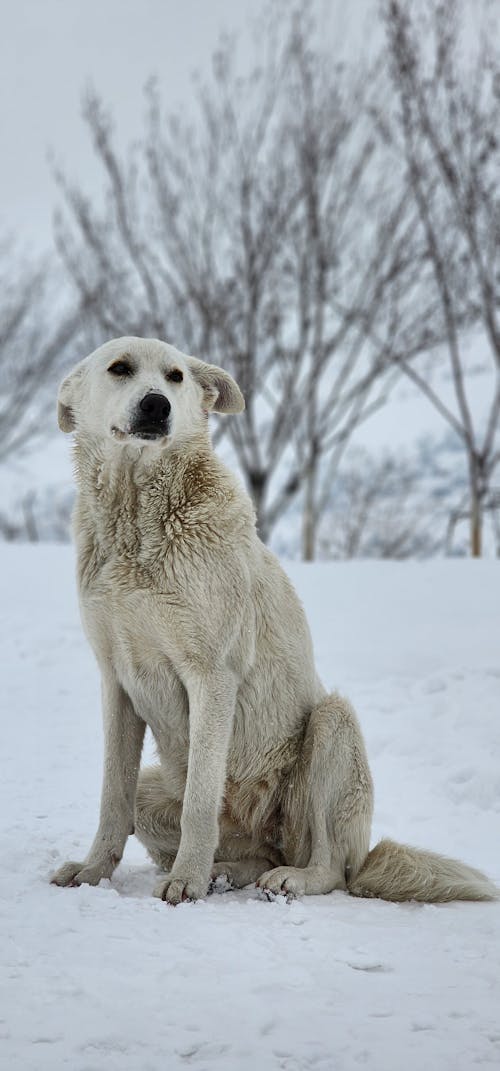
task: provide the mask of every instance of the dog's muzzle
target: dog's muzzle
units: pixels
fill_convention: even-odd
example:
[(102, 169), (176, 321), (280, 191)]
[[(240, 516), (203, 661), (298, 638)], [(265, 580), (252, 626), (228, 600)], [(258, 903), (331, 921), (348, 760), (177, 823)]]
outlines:
[(169, 400), (159, 392), (150, 392), (143, 397), (139, 404), (130, 429), (132, 435), (139, 438), (150, 440), (167, 436), (169, 428), (169, 418), (171, 407)]

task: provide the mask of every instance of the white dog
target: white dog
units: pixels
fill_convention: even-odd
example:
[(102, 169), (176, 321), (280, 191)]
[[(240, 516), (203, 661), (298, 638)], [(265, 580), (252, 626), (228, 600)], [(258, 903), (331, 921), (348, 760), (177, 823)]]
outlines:
[[(58, 885), (93, 884), (112, 875), (133, 830), (166, 873), (154, 893), (172, 904), (206, 895), (210, 882), (222, 874), (235, 887), (254, 881), (268, 894), (303, 895), (347, 888), (352, 894), (398, 900), (493, 899), (497, 891), (481, 873), (451, 860), (384, 841), (369, 853), (373, 787), (361, 732), (351, 705), (337, 694), (327, 694), (315, 671), (310, 635), (301, 604), (278, 562), (257, 537), (251, 502), (233, 475), (212, 452), (208, 430), (208, 412), (237, 413), (245, 406), (238, 386), (225, 371), (185, 355), (161, 341), (128, 337), (108, 342), (82, 361), (60, 386), (58, 417), (61, 430), (75, 433), (75, 455), (79, 493), (74, 518), (82, 618), (101, 670), (105, 735), (104, 777), (99, 828), (85, 861), (65, 863), (51, 879)], [(139, 772), (145, 726), (151, 726), (161, 764)]]

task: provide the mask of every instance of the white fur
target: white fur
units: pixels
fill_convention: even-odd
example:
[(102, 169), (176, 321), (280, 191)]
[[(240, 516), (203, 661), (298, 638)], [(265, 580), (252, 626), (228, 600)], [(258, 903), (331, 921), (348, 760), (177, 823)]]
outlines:
[[(107, 343), (81, 362), (60, 387), (59, 420), (63, 431), (74, 431), (78, 497), (74, 520), (82, 620), (101, 669), (105, 736), (105, 763), (99, 828), (86, 860), (63, 865), (52, 878), (57, 885), (93, 883), (112, 874), (133, 828), (166, 874), (154, 892), (171, 903), (204, 896), (211, 880), (240, 885), (256, 880), (267, 895), (321, 893), (348, 887), (353, 893), (396, 899), (494, 898), (495, 890), (484, 877), (459, 863), (383, 842), (368, 855), (372, 809), (372, 783), (358, 721), (347, 699), (327, 694), (315, 671), (309, 631), (300, 602), (278, 562), (257, 537), (251, 500), (210, 448), (207, 411), (236, 412), (245, 405), (238, 387), (225, 371), (185, 355), (159, 340), (124, 338)], [(168, 431), (158, 440), (144, 441), (134, 434), (134, 415), (141, 399), (150, 391), (163, 393), (171, 407)], [(159, 766), (139, 771), (145, 724), (150, 726), (158, 747)], [(123, 356), (134, 367), (131, 376), (117, 378), (108, 369)], [(182, 384), (168, 379), (172, 367), (183, 374)]]

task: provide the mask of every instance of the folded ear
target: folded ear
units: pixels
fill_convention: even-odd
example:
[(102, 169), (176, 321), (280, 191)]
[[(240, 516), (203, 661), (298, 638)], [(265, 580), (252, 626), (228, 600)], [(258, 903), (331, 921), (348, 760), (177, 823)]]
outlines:
[(82, 361), (76, 367), (63, 381), (60, 386), (58, 394), (57, 414), (59, 427), (63, 432), (68, 433), (72, 432), (75, 428), (74, 406), (76, 392), (84, 370)]
[(234, 379), (225, 371), (217, 366), (206, 363), (194, 357), (188, 357), (187, 359), (190, 370), (194, 378), (204, 390), (204, 407), (212, 411), (228, 414), (240, 413), (245, 407), (244, 397)]

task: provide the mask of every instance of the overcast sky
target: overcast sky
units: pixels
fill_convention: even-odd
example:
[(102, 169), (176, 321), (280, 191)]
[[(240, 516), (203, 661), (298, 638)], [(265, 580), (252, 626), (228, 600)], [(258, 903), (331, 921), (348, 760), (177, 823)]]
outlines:
[[(182, 109), (192, 94), (193, 71), (209, 72), (211, 56), (222, 29), (239, 31), (244, 51), (250, 39), (249, 23), (261, 6), (253, 0), (0, 0), (0, 129), (2, 160), (0, 172), (0, 231), (9, 230), (35, 246), (49, 243), (56, 194), (46, 156), (51, 149), (69, 177), (78, 179), (89, 192), (99, 187), (100, 178), (80, 114), (83, 89), (90, 82), (101, 94), (116, 118), (120, 143), (126, 143), (139, 133), (143, 106), (142, 88), (152, 73), (160, 77), (164, 98), (171, 106)], [(319, 17), (328, 34), (357, 51), (363, 41), (366, 15), (373, 0), (316, 0)]]

